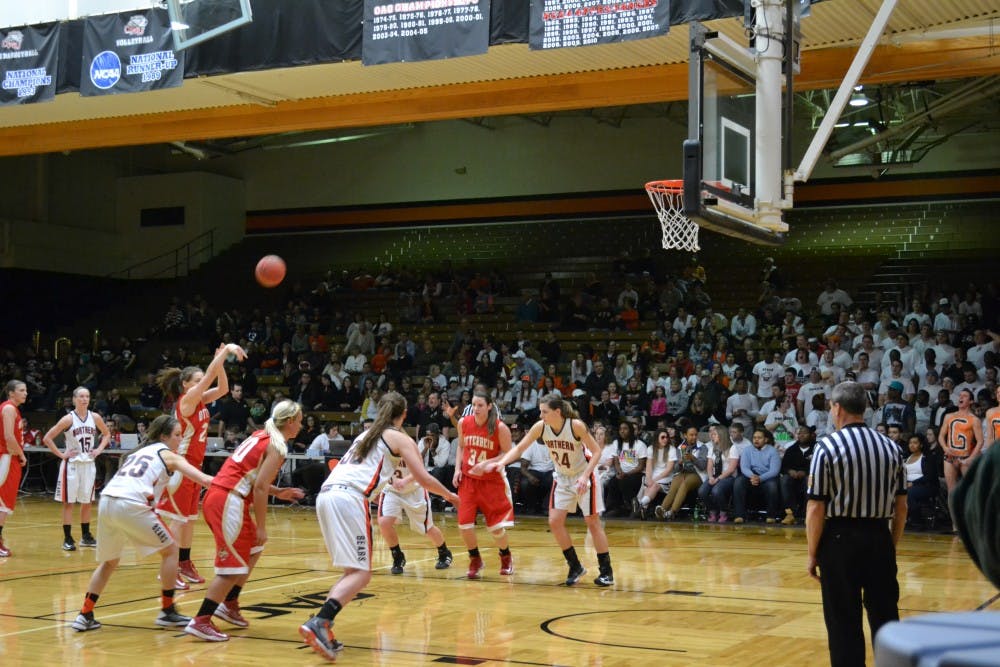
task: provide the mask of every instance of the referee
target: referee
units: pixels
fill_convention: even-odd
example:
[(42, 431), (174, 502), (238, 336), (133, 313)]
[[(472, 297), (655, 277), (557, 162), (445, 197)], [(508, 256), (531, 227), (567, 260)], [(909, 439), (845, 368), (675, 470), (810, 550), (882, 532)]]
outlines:
[(862, 603), (867, 611), (872, 640), (883, 624), (898, 619), (899, 592), (895, 547), (903, 531), (907, 512), (905, 467), (899, 448), (891, 440), (865, 425), (863, 416), (867, 402), (864, 386), (847, 380), (837, 385), (832, 392), (830, 418), (837, 430), (817, 442), (810, 467), (806, 524), (810, 575), (820, 581), (832, 667), (865, 666), (865, 646), (862, 622)]

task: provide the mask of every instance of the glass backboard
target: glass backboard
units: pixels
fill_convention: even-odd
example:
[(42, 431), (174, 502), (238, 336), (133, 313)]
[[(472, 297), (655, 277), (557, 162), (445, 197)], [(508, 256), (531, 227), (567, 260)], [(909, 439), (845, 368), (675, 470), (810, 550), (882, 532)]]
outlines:
[(233, 30), (252, 21), (252, 9), (249, 0), (167, 0), (167, 7), (170, 18), (175, 50), (181, 50), (208, 40), (226, 32)]

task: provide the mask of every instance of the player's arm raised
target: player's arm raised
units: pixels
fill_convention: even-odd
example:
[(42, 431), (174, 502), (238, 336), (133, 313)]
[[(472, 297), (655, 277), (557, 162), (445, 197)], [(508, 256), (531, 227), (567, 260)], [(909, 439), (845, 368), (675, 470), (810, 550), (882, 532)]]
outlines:
[(410, 473), (419, 484), (428, 491), (440, 496), (457, 507), (459, 503), (459, 497), (450, 491), (427, 471), (423, 464), (417, 445), (409, 436), (402, 432), (393, 430), (384, 431), (383, 437), (392, 450), (404, 460)]
[(65, 432), (70, 426), (72, 422), (72, 414), (66, 414), (55, 423), (45, 434), (42, 439), (43, 444), (57, 457), (61, 459), (67, 460), (73, 456), (73, 453), (69, 451), (61, 452), (55, 443), (55, 439), (60, 434)]
[(190, 463), (182, 456), (174, 452), (166, 450), (161, 450), (160, 455), (161, 459), (167, 467), (168, 472), (180, 472), (183, 476), (188, 478), (202, 486), (208, 488), (211, 484), (213, 477), (206, 474)]

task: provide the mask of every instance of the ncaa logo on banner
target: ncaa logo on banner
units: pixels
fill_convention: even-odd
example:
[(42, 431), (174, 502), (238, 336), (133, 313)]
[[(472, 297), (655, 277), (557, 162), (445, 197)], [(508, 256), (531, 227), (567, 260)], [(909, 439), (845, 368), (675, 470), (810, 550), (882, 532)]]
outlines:
[(121, 62), (117, 54), (112, 51), (103, 51), (94, 58), (90, 67), (90, 77), (93, 84), (98, 88), (102, 90), (107, 90), (113, 87), (121, 79)]

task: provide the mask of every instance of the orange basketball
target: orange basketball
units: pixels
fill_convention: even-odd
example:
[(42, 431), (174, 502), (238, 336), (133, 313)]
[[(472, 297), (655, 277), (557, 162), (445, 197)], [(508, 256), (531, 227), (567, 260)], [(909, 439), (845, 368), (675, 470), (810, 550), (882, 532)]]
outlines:
[(261, 258), (257, 264), (255, 270), (255, 277), (259, 284), (267, 288), (272, 288), (280, 284), (286, 275), (286, 265), (284, 260), (280, 257), (276, 255), (268, 255)]

